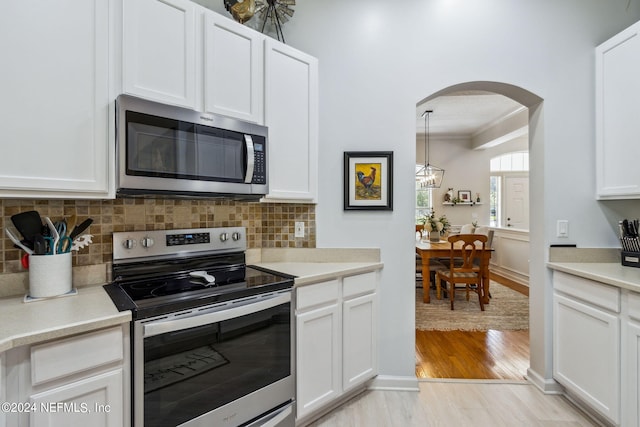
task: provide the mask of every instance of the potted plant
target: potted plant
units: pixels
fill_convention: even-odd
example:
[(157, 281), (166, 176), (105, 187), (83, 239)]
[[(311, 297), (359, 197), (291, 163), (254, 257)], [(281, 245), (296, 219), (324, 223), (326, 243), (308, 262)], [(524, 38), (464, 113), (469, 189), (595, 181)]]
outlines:
[(429, 240), (432, 242), (436, 242), (440, 241), (441, 236), (443, 236), (449, 231), (450, 224), (445, 214), (437, 218), (433, 209), (432, 209), (430, 214), (425, 217), (424, 222), (424, 229), (429, 232)]

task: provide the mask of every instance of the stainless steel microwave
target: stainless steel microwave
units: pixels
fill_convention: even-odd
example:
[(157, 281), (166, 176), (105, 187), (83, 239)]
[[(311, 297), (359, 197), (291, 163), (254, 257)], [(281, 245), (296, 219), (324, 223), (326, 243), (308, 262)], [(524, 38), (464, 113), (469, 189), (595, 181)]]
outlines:
[(229, 197), (239, 199), (256, 199), (268, 193), (268, 129), (263, 126), (222, 116), (154, 102), (126, 95), (120, 95), (116, 101), (116, 136), (117, 196), (148, 195), (170, 197)]

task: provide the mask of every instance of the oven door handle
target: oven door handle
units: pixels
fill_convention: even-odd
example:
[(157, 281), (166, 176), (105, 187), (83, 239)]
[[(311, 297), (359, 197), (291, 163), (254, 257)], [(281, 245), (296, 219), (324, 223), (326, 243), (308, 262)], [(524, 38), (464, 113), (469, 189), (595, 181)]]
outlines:
[(206, 313), (173, 320), (163, 320), (146, 324), (143, 327), (143, 337), (145, 338), (166, 333), (182, 330), (205, 325), (220, 322), (265, 310), (291, 301), (291, 292), (285, 292), (260, 301), (214, 312)]

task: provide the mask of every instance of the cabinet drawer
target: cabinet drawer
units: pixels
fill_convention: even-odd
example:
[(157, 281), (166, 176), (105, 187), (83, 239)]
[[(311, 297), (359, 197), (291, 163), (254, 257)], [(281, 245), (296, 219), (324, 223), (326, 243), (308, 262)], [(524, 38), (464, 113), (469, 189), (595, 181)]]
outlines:
[(59, 378), (84, 371), (113, 362), (121, 361), (123, 357), (123, 336), (121, 327), (102, 330), (31, 347), (31, 362), (32, 384), (36, 385)]
[(340, 283), (338, 279), (300, 287), (296, 289), (296, 299), (297, 305), (296, 309), (300, 310), (337, 301), (339, 296)]
[(640, 294), (631, 291), (628, 295), (628, 312), (630, 317), (636, 320), (640, 321)]
[(621, 302), (620, 291), (617, 287), (610, 286), (576, 276), (557, 271), (554, 271), (553, 284), (555, 290), (575, 297), (600, 307), (619, 313), (621, 309)]
[(372, 292), (376, 291), (377, 285), (376, 271), (347, 277), (343, 278), (343, 294), (344, 298)]

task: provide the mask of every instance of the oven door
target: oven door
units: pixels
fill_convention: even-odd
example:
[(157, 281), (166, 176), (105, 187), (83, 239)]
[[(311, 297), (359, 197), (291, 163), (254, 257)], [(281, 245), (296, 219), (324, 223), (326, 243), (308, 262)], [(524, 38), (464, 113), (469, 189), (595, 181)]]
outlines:
[(133, 372), (134, 426), (166, 426), (189, 425), (237, 426), (260, 418), (287, 419), (281, 425), (293, 425), (293, 406), (295, 387), (292, 372), (292, 326), (291, 289), (184, 311), (155, 318), (136, 321), (134, 325), (134, 367)]

